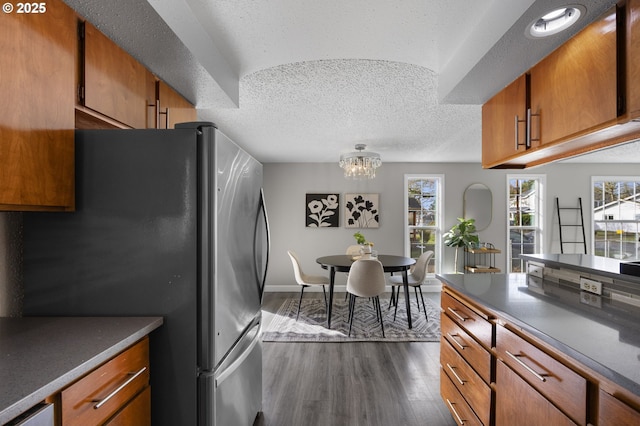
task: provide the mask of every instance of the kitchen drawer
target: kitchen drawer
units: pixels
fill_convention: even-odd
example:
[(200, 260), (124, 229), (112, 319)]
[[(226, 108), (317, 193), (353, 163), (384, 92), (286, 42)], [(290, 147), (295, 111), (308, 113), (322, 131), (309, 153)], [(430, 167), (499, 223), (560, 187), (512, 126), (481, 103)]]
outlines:
[(151, 410), (151, 387), (147, 387), (104, 425), (106, 426), (151, 426), (150, 410)]
[(144, 339), (85, 376), (61, 392), (62, 426), (76, 425), (81, 426), (102, 424), (149, 384), (149, 348), (148, 339)]
[(471, 426), (482, 426), (482, 422), (478, 418), (454, 385), (445, 372), (441, 368), (440, 383), (440, 389), (441, 395), (444, 401), (458, 425)]
[(536, 426), (547, 425), (551, 426), (575, 425), (574, 422), (508, 367), (500, 361), (496, 361), (496, 377), (495, 426)]
[(461, 301), (453, 297), (449, 293), (442, 293), (441, 302), (442, 308), (446, 314), (473, 337), (487, 348), (491, 348), (493, 340), (493, 324), (488, 321), (488, 316), (484, 316), (474, 310)]
[(599, 395), (598, 426), (636, 426), (640, 424), (640, 413), (615, 397), (600, 389)]
[(463, 329), (446, 314), (442, 311), (441, 316), (441, 327), (442, 337), (448, 341), (454, 348), (474, 369), (486, 383), (490, 383), (491, 379), (491, 355)]
[[(504, 327), (500, 326), (496, 331), (496, 347), (499, 358), (538, 391), (554, 404), (561, 409), (578, 424), (586, 424), (587, 382), (585, 378), (550, 356), (545, 352)], [(498, 376), (496, 382), (498, 387), (501, 387)]]
[(489, 424), (490, 420), (491, 402), (491, 388), (483, 380), (444, 338), (441, 343), (441, 367), (448, 376), (481, 421), (485, 424)]

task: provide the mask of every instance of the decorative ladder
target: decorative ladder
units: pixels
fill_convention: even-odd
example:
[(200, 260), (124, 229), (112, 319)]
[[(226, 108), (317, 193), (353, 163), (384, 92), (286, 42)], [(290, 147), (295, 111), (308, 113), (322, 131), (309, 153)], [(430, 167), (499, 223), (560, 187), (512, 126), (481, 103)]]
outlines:
[[(560, 245), (561, 253), (564, 253), (564, 244), (582, 244), (584, 249), (584, 254), (587, 254), (586, 236), (585, 232), (583, 214), (582, 202), (581, 197), (578, 197), (578, 207), (560, 207), (559, 201), (559, 197), (555, 197), (558, 220), (559, 230)], [(582, 241), (563, 241), (563, 228), (570, 227), (574, 228), (576, 227), (580, 227), (582, 231)], [(562, 222), (561, 211), (566, 210), (579, 211), (579, 215), (580, 223), (564, 224)]]

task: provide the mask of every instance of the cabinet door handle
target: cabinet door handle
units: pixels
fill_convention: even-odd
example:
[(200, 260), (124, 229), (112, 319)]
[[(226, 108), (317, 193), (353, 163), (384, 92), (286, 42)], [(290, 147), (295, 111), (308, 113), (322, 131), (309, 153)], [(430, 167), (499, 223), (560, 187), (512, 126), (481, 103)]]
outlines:
[(464, 421), (457, 412), (454, 407), (454, 403), (453, 403), (448, 399), (446, 399), (447, 403), (457, 419), (460, 425), (464, 425), (465, 424)]
[(531, 112), (531, 108), (527, 108), (526, 131), (526, 147), (527, 149), (531, 147), (531, 141), (540, 141), (541, 125), (539, 122), (538, 131), (538, 138), (532, 138), (532, 117), (539, 117), (542, 115), (539, 113), (534, 114)]
[(146, 371), (147, 367), (142, 367), (138, 372), (134, 373), (129, 373), (131, 376), (123, 383), (109, 394), (102, 400), (94, 401), (98, 403), (94, 405), (94, 409), (98, 409), (107, 402), (128, 385), (133, 381), (145, 371)]
[(446, 309), (449, 311), (457, 318), (461, 321), (463, 322), (467, 320), (468, 318), (463, 317), (459, 314), (453, 308), (449, 307)]
[(505, 353), (520, 365), (532, 374), (538, 379), (543, 382), (547, 382), (544, 376), (536, 372), (530, 367), (518, 358), (523, 355), (515, 355), (509, 352), (510, 351), (505, 351)]
[(160, 99), (156, 100), (156, 104), (155, 108), (156, 116), (155, 120), (156, 124), (156, 129), (160, 129), (160, 117), (161, 113), (160, 108)]
[(454, 370), (454, 367), (453, 367), (448, 363), (446, 364), (448, 368), (454, 376), (458, 382), (462, 385), (464, 385), (464, 381), (460, 378)]
[(463, 345), (456, 340), (455, 337), (458, 337), (458, 334), (452, 335), (449, 333), (447, 333), (447, 336), (462, 350), (463, 350), (468, 346), (464, 345)]
[(523, 145), (527, 148), (529, 147), (527, 143), (520, 143), (519, 140), (520, 139), (519, 134), (519, 124), (522, 123), (526, 123), (526, 128), (527, 134), (528, 136), (528, 120), (524, 119), (520, 120), (518, 115), (515, 115), (515, 148), (516, 152), (519, 148), (519, 146), (523, 146)]
[(169, 107), (165, 108), (165, 111), (158, 110), (158, 126), (160, 121), (159, 115), (165, 115), (165, 128), (163, 129), (169, 129), (169, 121), (170, 123), (169, 116)]

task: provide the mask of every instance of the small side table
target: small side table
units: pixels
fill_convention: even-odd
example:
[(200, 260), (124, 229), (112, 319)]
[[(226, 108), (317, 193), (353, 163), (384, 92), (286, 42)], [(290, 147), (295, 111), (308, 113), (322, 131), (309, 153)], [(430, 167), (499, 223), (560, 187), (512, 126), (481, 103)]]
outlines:
[(471, 273), (501, 273), (500, 269), (495, 267), (495, 255), (501, 253), (499, 249), (483, 247), (481, 248), (465, 248), (465, 271)]

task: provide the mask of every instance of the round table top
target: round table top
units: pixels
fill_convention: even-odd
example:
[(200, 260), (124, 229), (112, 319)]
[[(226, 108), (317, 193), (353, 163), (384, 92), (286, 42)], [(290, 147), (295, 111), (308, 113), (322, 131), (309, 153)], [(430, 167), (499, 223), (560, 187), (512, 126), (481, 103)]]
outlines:
[[(416, 262), (415, 259), (402, 256), (380, 254), (376, 257), (382, 264), (385, 272), (391, 272), (407, 270)], [(342, 254), (340, 255), (333, 255), (320, 257), (315, 260), (325, 268), (332, 267), (341, 272), (344, 271), (348, 271), (355, 260), (351, 255)]]

